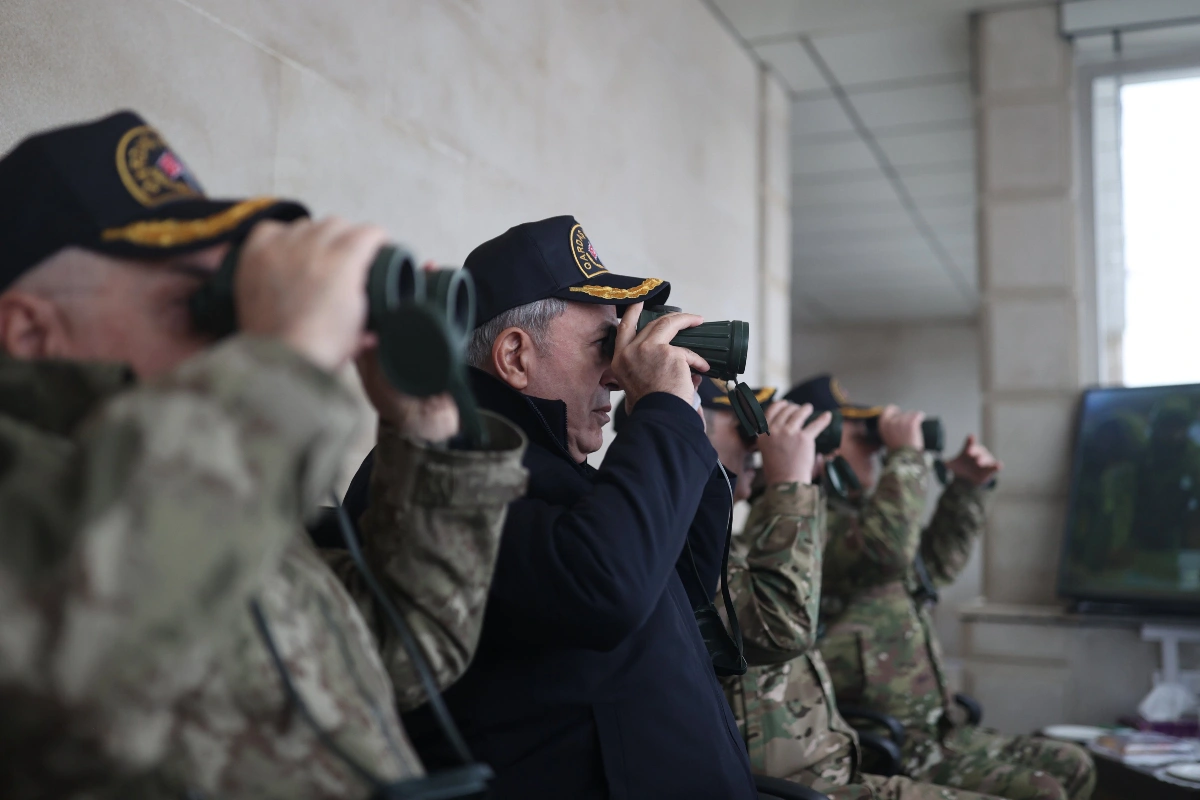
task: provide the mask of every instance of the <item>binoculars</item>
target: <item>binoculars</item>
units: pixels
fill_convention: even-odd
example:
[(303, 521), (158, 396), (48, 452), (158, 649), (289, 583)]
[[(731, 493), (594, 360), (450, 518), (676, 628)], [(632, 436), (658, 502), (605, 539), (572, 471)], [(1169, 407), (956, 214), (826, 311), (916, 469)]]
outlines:
[[(746, 370), (749, 327), (748, 322), (735, 320), (709, 322), (681, 331), (671, 340), (671, 345), (691, 350), (705, 359), (709, 365), (708, 377), (724, 380), (734, 380)], [(668, 314), (683, 311), (675, 306), (657, 305), (644, 308), (638, 320), (636, 329), (640, 331), (651, 322)], [(611, 357), (614, 353), (616, 332), (615, 328), (609, 332), (604, 345), (604, 352)]]
[[(475, 300), (473, 279), (465, 271), (445, 268), (429, 271), (420, 268), (412, 254), (401, 246), (389, 245), (380, 248), (370, 267), (366, 290), (368, 297), (368, 330), (378, 335), (380, 363), (386, 378), (397, 390), (418, 398), (455, 390), (464, 384), (464, 356), (467, 340), (474, 326)], [(234, 281), (241, 249), (233, 246), (216, 272), (190, 297), (189, 304), (193, 324), (197, 330), (219, 337), (234, 333), (238, 329)]]
[[(829, 424), (817, 437), (815, 444), (817, 453), (821, 455), (829, 455), (841, 447), (843, 421), (841, 413), (836, 410), (830, 410), (831, 420)], [(804, 421), (804, 426), (808, 425), (811, 421), (823, 412), (814, 412)]]
[[(924, 420), (921, 425), (923, 440), (923, 449), (928, 452), (942, 452), (945, 448), (945, 432), (944, 427), (940, 419), (935, 417), (929, 417)], [(880, 447), (884, 444), (879, 432), (879, 417), (876, 416), (862, 420), (865, 424), (867, 440), (875, 447)]]

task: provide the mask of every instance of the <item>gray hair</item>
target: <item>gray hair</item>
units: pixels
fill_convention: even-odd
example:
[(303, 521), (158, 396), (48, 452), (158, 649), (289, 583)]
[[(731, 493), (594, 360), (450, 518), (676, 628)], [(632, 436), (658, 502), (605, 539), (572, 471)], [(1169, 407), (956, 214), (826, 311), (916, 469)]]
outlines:
[(493, 344), (502, 331), (512, 327), (524, 330), (531, 338), (535, 347), (541, 352), (545, 350), (548, 340), (550, 323), (567, 310), (567, 301), (559, 298), (550, 297), (510, 309), (477, 327), (472, 333), (467, 346), (466, 359), (469, 365), (486, 370), (490, 362)]

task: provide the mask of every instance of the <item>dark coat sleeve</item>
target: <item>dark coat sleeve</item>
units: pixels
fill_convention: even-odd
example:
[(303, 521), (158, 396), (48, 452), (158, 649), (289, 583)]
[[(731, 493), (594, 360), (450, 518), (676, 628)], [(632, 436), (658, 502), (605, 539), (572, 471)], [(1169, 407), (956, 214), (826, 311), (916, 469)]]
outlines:
[(595, 476), (592, 492), (567, 508), (527, 496), (512, 503), (502, 537), (499, 560), (489, 600), (489, 619), (500, 623), (507, 635), (524, 641), (601, 650), (613, 649), (645, 622), (665, 589), (716, 462), (716, 454), (705, 435), (701, 421), (688, 403), (672, 395), (657, 393), (641, 399)]

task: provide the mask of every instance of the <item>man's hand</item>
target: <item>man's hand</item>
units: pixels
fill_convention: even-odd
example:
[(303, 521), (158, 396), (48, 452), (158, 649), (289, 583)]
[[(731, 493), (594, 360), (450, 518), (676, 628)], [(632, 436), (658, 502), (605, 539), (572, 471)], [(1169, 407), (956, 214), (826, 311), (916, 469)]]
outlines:
[(387, 241), (387, 234), (379, 227), (355, 224), (333, 217), (318, 221), (300, 220), (290, 223), (267, 221), (256, 224), (243, 247), (235, 280), (239, 328), (246, 333), (277, 338), (324, 369), (333, 371), (355, 356), (367, 340), (363, 332), (367, 314), (366, 282), (368, 269), (378, 248)]
[(757, 442), (762, 458), (762, 472), (767, 485), (782, 483), (811, 484), (817, 459), (816, 438), (830, 423), (832, 416), (828, 411), (804, 424), (812, 414), (813, 408), (810, 404), (796, 405), (787, 401), (776, 401), (769, 406), (765, 413), (770, 431), (769, 435), (759, 437)]
[(459, 418), (457, 405), (448, 393), (419, 398), (399, 392), (387, 381), (380, 365), (377, 346), (369, 346), (356, 358), (356, 366), (366, 394), (382, 420), (390, 424), (402, 434), (429, 442), (444, 442), (459, 432)]
[(902, 411), (893, 404), (885, 407), (879, 418), (878, 428), (880, 437), (888, 450), (892, 451), (905, 447), (913, 448), (919, 452), (925, 448), (921, 425), (925, 418), (925, 413), (918, 411)]
[(986, 485), (1003, 469), (1003, 464), (984, 446), (978, 443), (975, 435), (969, 435), (966, 439), (962, 451), (953, 460), (946, 462), (946, 466), (951, 470), (956, 477), (978, 487)]
[(638, 303), (627, 308), (617, 328), (612, 367), (620, 385), (626, 394), (627, 409), (631, 411), (638, 401), (645, 395), (656, 392), (670, 393), (691, 404), (698, 381), (694, 381), (692, 371), (705, 372), (710, 368), (704, 359), (690, 350), (671, 346), (670, 342), (679, 331), (698, 325), (704, 320), (696, 315), (681, 313), (670, 314), (653, 321), (638, 333), (636, 326), (644, 304)]

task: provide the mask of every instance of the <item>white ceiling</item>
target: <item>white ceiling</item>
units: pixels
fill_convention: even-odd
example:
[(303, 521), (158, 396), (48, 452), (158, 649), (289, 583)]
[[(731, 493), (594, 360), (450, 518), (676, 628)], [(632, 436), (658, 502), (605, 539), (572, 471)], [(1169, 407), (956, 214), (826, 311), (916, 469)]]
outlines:
[(971, 317), (978, 309), (975, 136), (970, 78), (969, 11), (1024, 1), (1015, 0), (709, 0), (750, 47), (775, 70), (792, 95), (793, 317), (795, 323), (883, 321)]

